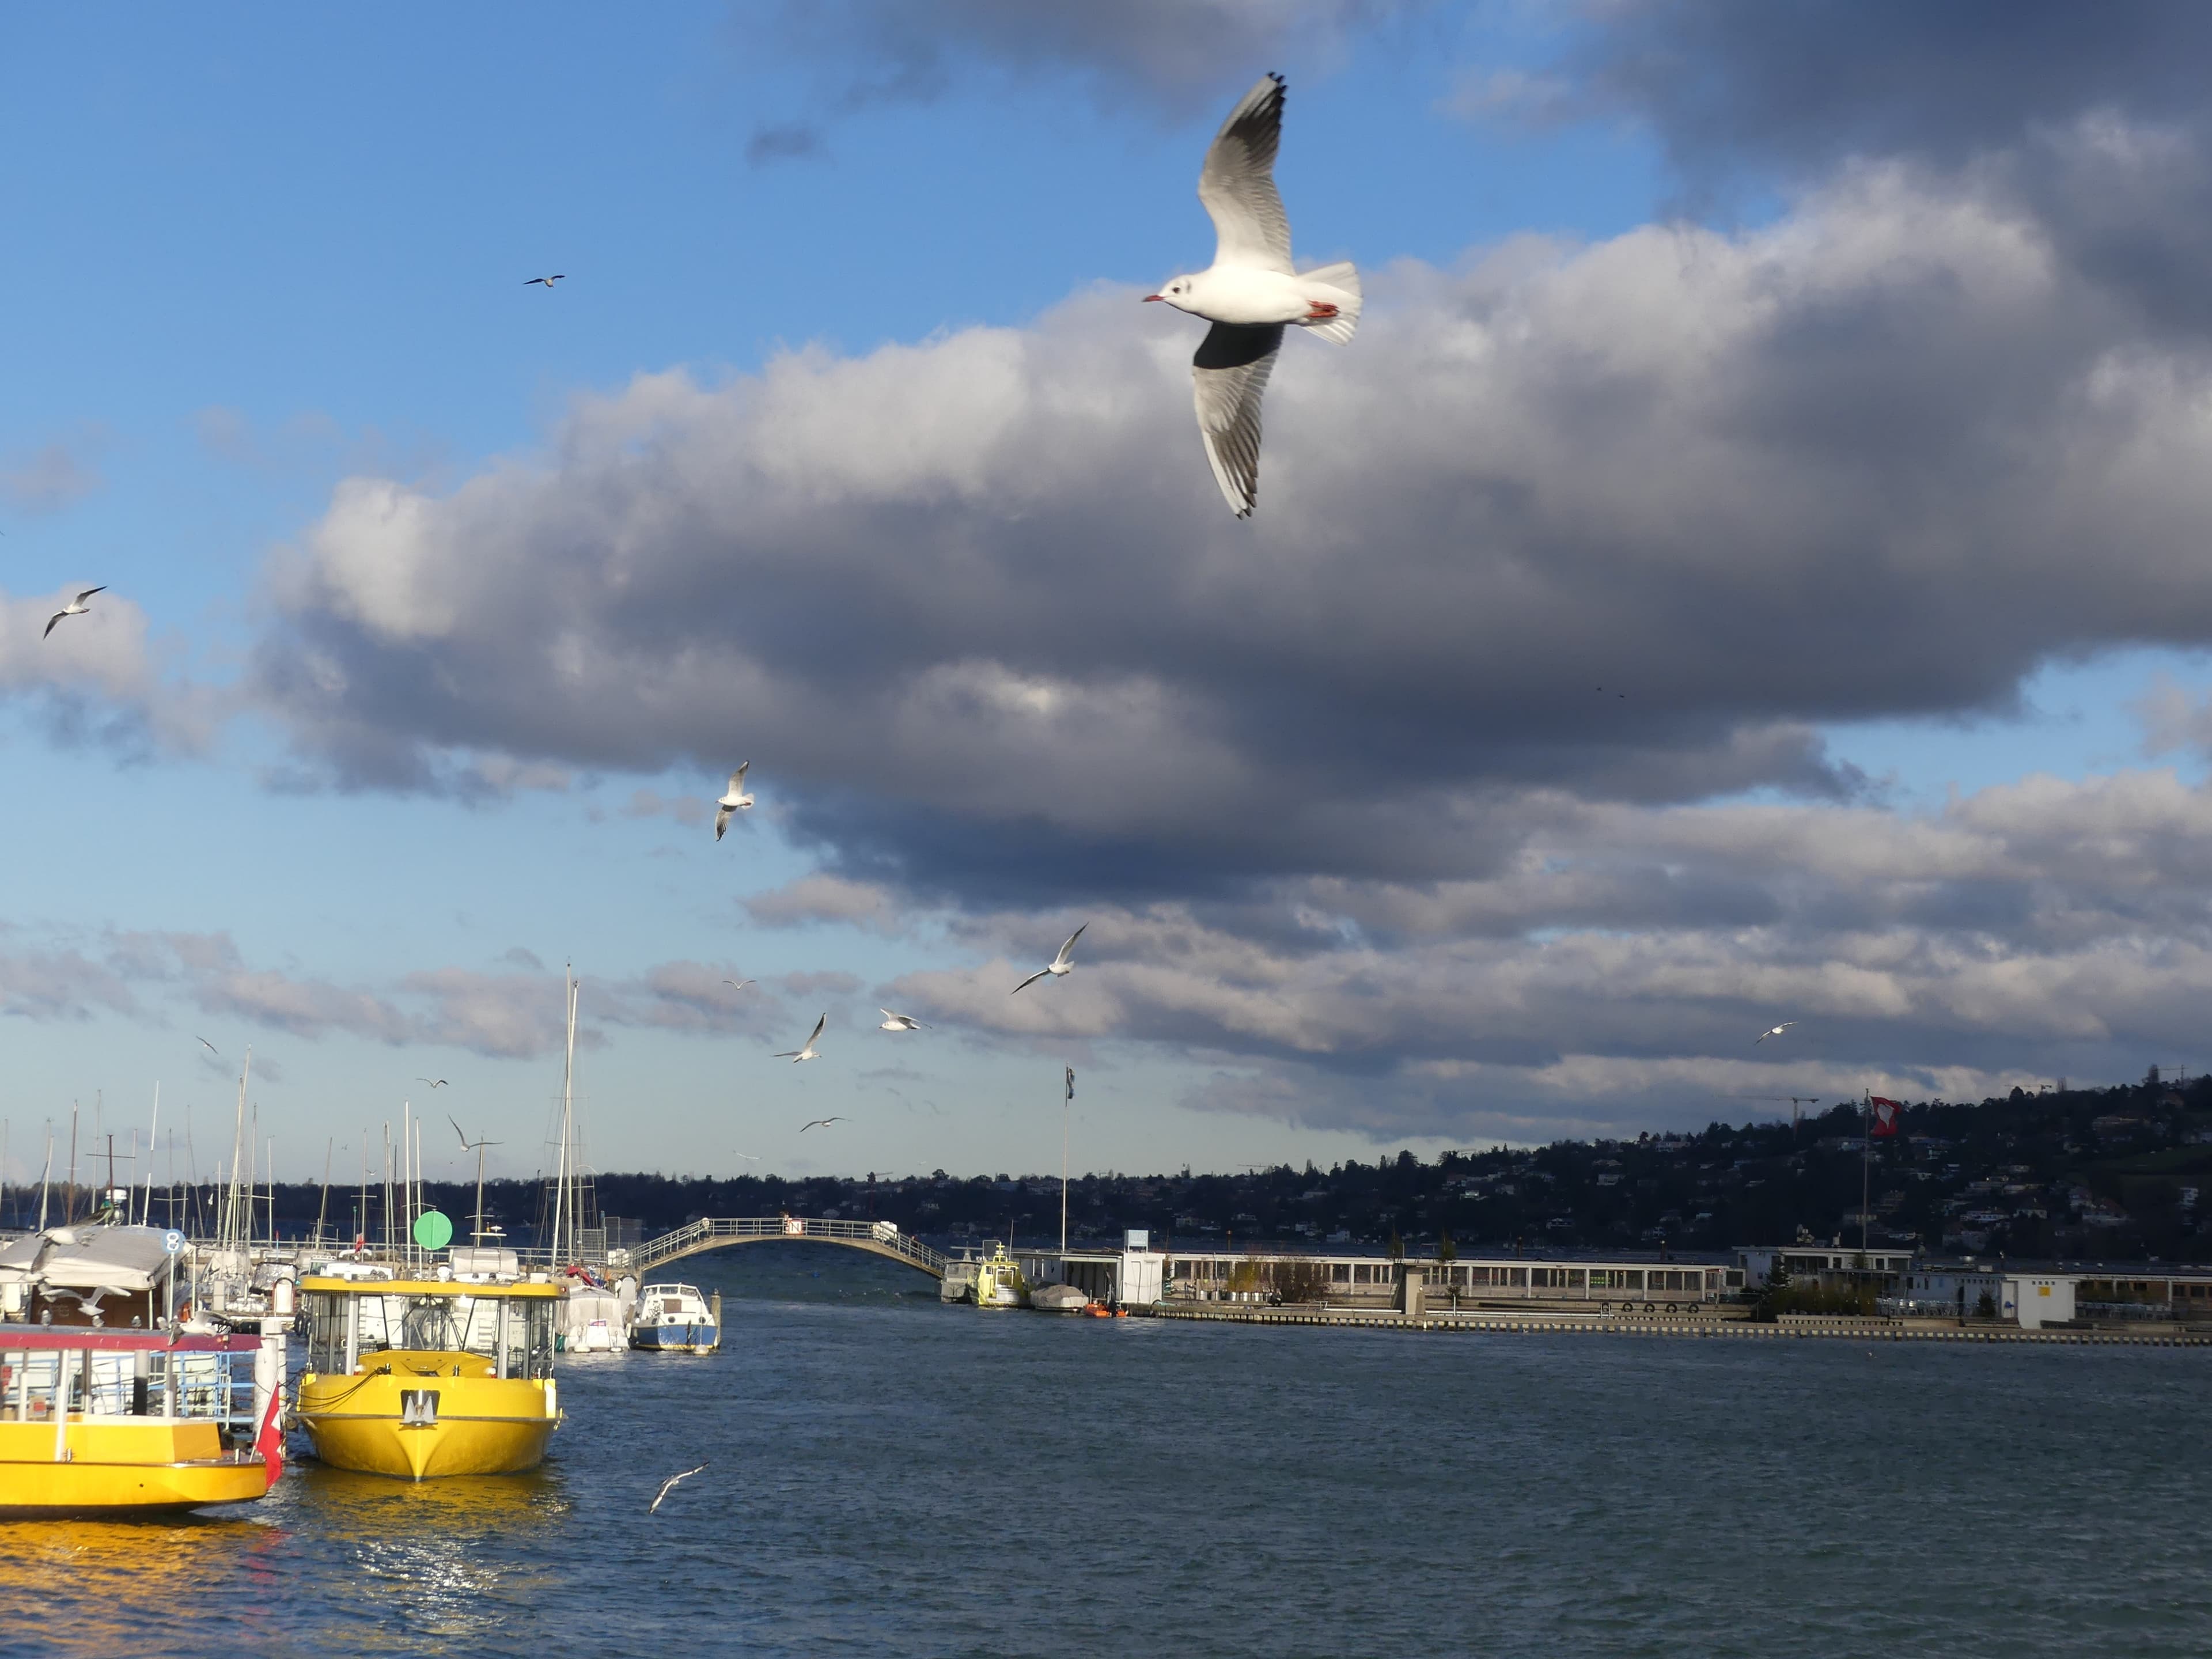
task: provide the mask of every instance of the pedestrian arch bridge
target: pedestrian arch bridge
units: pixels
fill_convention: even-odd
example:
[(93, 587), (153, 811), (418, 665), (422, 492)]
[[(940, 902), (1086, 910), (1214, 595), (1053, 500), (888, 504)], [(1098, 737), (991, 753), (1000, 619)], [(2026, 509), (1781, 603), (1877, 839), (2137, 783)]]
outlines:
[(855, 1249), (903, 1264), (942, 1281), (948, 1258), (889, 1223), (781, 1216), (766, 1218), (704, 1218), (628, 1249), (628, 1267), (642, 1274), (688, 1256), (733, 1245), (770, 1241), (808, 1240)]

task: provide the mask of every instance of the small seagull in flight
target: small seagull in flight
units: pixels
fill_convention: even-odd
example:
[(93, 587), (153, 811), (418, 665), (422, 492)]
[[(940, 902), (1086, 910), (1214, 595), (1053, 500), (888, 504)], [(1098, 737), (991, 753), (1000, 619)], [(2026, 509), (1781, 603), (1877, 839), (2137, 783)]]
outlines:
[(1065, 976), (1072, 971), (1072, 952), (1077, 940), (1087, 927), (1087, 922), (1079, 927), (1061, 946), (1054, 959), (1043, 969), (1030, 975), (1013, 988), (1012, 994), (1048, 975), (1054, 977)]
[(1228, 117), (1206, 154), (1197, 191), (1218, 234), (1215, 262), (1203, 272), (1176, 276), (1146, 301), (1161, 301), (1213, 324), (1194, 359), (1194, 402), (1204, 447), (1222, 494), (1238, 519), (1251, 516), (1256, 499), (1262, 397), (1287, 325), (1304, 327), (1337, 345), (1352, 340), (1364, 302), (1355, 265), (1344, 261), (1299, 274), (1292, 264), (1290, 227), (1272, 173), (1279, 143), (1285, 83), (1272, 72), (1255, 84)]
[(919, 1021), (909, 1016), (879, 1008), (886, 1017), (879, 1029), (888, 1031), (898, 1032), (909, 1031), (925, 1028), (926, 1023)]
[(88, 614), (89, 608), (86, 602), (95, 594), (105, 590), (105, 584), (80, 592), (60, 611), (53, 614), (42, 634), (42, 639), (50, 635), (59, 621), (68, 617)]
[(742, 989), (746, 986), (757, 983), (757, 980), (750, 978), (737, 981), (729, 980), (726, 978), (721, 982), (734, 988)]
[(754, 796), (744, 788), (744, 781), (750, 764), (748, 761), (742, 763), (730, 776), (725, 794), (716, 801), (715, 837), (718, 842), (722, 838), (732, 814), (738, 811), (750, 809), (754, 804)]
[(550, 292), (555, 283), (565, 278), (565, 274), (556, 274), (526, 280), (524, 286), (544, 285)]
[(758, 1155), (750, 1155), (733, 1151), (733, 1155), (746, 1161), (762, 1161)]
[(441, 1079), (432, 1079), (426, 1077), (417, 1077), (415, 1080), (421, 1081), (432, 1087), (447, 1086), (448, 1080)]
[(821, 1017), (804, 1047), (799, 1051), (787, 1051), (777, 1054), (773, 1057), (789, 1058), (795, 1063), (820, 1058), (814, 1046), (826, 1025), (826, 1011)]
[(222, 1057), (222, 1051), (204, 1037), (197, 1039), (200, 1046), (220, 1060)]
[(656, 1512), (665, 1498), (684, 1480), (702, 1471), (708, 1465), (703, 1463), (672, 1476), (663, 1482), (647, 1510), (649, 1514)]
[(1778, 1036), (1798, 1022), (1793, 1021), (1783, 1023), (1761, 1033), (1755, 1040), (1754, 1047), (1771, 1037)]
[(835, 1122), (848, 1120), (841, 1116), (831, 1116), (812, 1121), (802, 1126), (800, 1133), (804, 1133), (814, 1127), (823, 1127)]

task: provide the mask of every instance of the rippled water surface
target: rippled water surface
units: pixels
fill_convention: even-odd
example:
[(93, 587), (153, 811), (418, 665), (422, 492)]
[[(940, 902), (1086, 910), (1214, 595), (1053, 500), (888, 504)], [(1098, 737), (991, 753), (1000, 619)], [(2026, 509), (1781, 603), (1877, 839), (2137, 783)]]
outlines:
[[(729, 1337), (720, 1355), (576, 1357), (561, 1372), (567, 1423), (536, 1474), (410, 1486), (295, 1462), (275, 1496), (233, 1516), (164, 1525), (0, 1525), (0, 1652), (45, 1655), (356, 1654), (1413, 1655), (2199, 1655), (2212, 1650), (2204, 1506), (2212, 1463), (2202, 1420), (2212, 1358), (2196, 1352), (1890, 1346), (1237, 1328), (939, 1309), (926, 1280), (860, 1258), (776, 1244), (688, 1263), (694, 1281), (726, 1291)], [(709, 1467), (647, 1515), (660, 1479), (704, 1457)]]

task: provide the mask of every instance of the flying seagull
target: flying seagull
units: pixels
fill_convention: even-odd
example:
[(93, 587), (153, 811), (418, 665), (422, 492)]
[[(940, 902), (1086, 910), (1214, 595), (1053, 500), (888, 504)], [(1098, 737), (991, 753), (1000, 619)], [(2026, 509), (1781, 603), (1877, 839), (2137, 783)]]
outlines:
[(684, 1480), (702, 1471), (708, 1465), (703, 1463), (672, 1476), (663, 1482), (647, 1510), (649, 1514), (656, 1512), (662, 1503), (673, 1489)]
[(42, 635), (42, 639), (50, 635), (59, 621), (67, 617), (88, 614), (88, 600), (95, 594), (105, 590), (105, 585), (80, 592), (76, 597), (51, 617)]
[(720, 842), (734, 811), (750, 808), (754, 804), (754, 796), (744, 789), (744, 781), (750, 764), (749, 761), (742, 763), (730, 776), (725, 794), (716, 801), (715, 837)]
[(886, 1017), (879, 1029), (895, 1032), (910, 1031), (925, 1028), (926, 1023), (919, 1021), (909, 1016), (879, 1008)]
[(787, 1051), (777, 1054), (773, 1057), (789, 1058), (795, 1063), (820, 1058), (814, 1046), (826, 1025), (826, 1011), (821, 1017), (804, 1047), (799, 1051)]
[(1030, 975), (1012, 989), (1012, 994), (1048, 975), (1054, 977), (1064, 976), (1072, 971), (1072, 952), (1077, 940), (1087, 927), (1087, 922), (1079, 927), (1061, 946), (1054, 959), (1043, 969)]
[(554, 274), (525, 280), (525, 285), (543, 285), (551, 291), (554, 284), (559, 281), (565, 279), (565, 274)]
[(1194, 359), (1194, 404), (1206, 452), (1220, 489), (1237, 518), (1249, 517), (1255, 504), (1263, 393), (1287, 325), (1299, 325), (1338, 345), (1352, 340), (1364, 304), (1358, 272), (1351, 262), (1334, 263), (1300, 275), (1293, 267), (1287, 218), (1272, 175), (1279, 141), (1285, 83), (1272, 72), (1256, 83), (1230, 114), (1206, 154), (1197, 191), (1217, 231), (1217, 252), (1212, 267), (1196, 274), (1178, 276), (1146, 300), (1163, 301), (1213, 324)]
[(746, 986), (757, 983), (757, 980), (750, 978), (739, 981), (732, 981), (726, 978), (720, 982), (736, 988), (743, 988)]
[(1754, 1047), (1771, 1037), (1778, 1036), (1798, 1022), (1793, 1021), (1783, 1023), (1761, 1033), (1755, 1040)]
[(762, 1161), (760, 1156), (745, 1154), (733, 1150), (733, 1155), (746, 1161)]
[(831, 1116), (811, 1121), (802, 1126), (800, 1133), (804, 1133), (814, 1127), (823, 1127), (835, 1122), (847, 1120), (841, 1116)]
[(211, 1054), (215, 1054), (217, 1058), (221, 1058), (220, 1053), (212, 1043), (204, 1037), (199, 1037), (195, 1040), (199, 1041), (209, 1051)]
[(441, 1079), (432, 1079), (426, 1077), (417, 1077), (415, 1080), (421, 1081), (434, 1088), (441, 1086), (447, 1086), (448, 1080)]

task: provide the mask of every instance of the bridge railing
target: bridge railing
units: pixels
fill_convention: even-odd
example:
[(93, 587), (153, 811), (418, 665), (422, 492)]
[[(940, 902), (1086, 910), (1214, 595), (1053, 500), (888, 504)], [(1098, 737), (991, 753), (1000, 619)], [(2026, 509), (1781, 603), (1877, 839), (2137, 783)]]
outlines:
[(887, 1224), (866, 1221), (795, 1217), (707, 1218), (629, 1248), (628, 1264), (632, 1271), (642, 1271), (721, 1243), (782, 1237), (810, 1239), (856, 1245), (893, 1256), (941, 1279), (947, 1265), (947, 1257), (915, 1238)]

